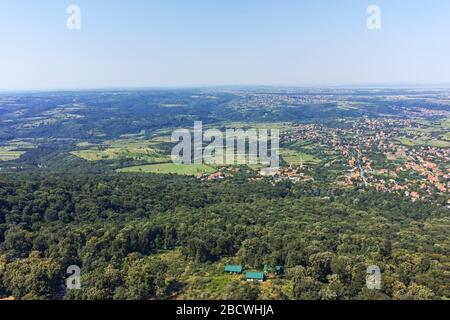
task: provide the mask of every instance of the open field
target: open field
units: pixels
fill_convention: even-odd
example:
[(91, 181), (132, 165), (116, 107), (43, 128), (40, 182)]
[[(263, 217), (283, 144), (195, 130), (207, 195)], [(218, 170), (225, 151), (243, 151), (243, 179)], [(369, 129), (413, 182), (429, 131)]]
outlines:
[(443, 128), (448, 129), (450, 129), (450, 118), (447, 118), (446, 120), (441, 123), (443, 124), (441, 124)]
[(427, 133), (431, 133), (440, 132), (442, 129), (438, 127), (434, 126), (429, 126), (431, 127), (423, 128), (407, 128), (403, 130), (403, 132), (408, 133), (414, 134), (417, 133), (422, 133), (426, 134)]
[(310, 164), (316, 164), (320, 163), (320, 160), (311, 155), (293, 150), (287, 149), (280, 149), (280, 154), (287, 163), (291, 165)]
[(77, 147), (82, 148), (95, 147), (99, 145), (97, 144), (95, 144), (87, 142), (81, 142), (77, 144)]
[(30, 149), (35, 148), (35, 145), (33, 143), (23, 140), (14, 140), (9, 142), (9, 146), (16, 148), (26, 149)]
[(429, 146), (445, 148), (450, 147), (450, 142), (448, 141), (441, 140), (435, 139), (429, 139), (420, 138), (414, 139), (403, 137), (397, 139), (400, 143), (406, 146)]
[(163, 164), (157, 164), (137, 166), (120, 169), (119, 168), (118, 172), (127, 173), (146, 173), (169, 174), (186, 175), (191, 176), (195, 176), (201, 174), (211, 174), (217, 171), (216, 169), (210, 166), (204, 164), (200, 165), (179, 165), (171, 163), (165, 163)]
[(442, 139), (449, 141), (450, 141), (450, 132), (445, 133), (443, 136), (442, 134)]
[(19, 158), (24, 154), (25, 154), (27, 149), (31, 149), (35, 147), (32, 143), (20, 140), (13, 140), (8, 143), (8, 145), (2, 146), (0, 146), (0, 161), (10, 161), (15, 160)]
[(406, 146), (429, 146), (445, 148), (450, 147), (450, 133), (448, 129), (450, 128), (450, 119), (448, 118), (440, 123), (428, 121), (420, 121), (421, 128), (406, 128), (401, 130), (408, 136), (400, 137), (396, 140)]
[(72, 152), (73, 155), (88, 161), (113, 160), (130, 158), (134, 160), (141, 160), (150, 163), (166, 162), (170, 160), (169, 156), (162, 153), (158, 148), (159, 142), (150, 140), (140, 140), (127, 139), (123, 140), (116, 140), (106, 141), (100, 145), (95, 145), (84, 142), (79, 143), (78, 147), (87, 149), (80, 150)]
[(125, 139), (137, 138), (141, 138), (145, 136), (145, 130), (141, 130), (140, 132), (136, 133), (122, 134), (120, 137), (120, 138)]
[[(212, 126), (212, 127), (216, 128), (221, 126), (230, 129), (266, 129), (268, 130), (273, 129), (277, 129), (281, 131), (285, 131), (290, 130), (292, 129), (292, 125), (291, 123), (283, 122), (275, 122), (271, 123), (257, 122), (254, 123), (250, 122), (228, 122), (220, 125), (216, 125)], [(209, 129), (210, 125), (205, 128)]]
[(8, 161), (15, 160), (19, 158), (26, 152), (22, 151), (14, 151), (14, 148), (12, 148), (8, 146), (9, 147), (0, 147), (0, 161)]

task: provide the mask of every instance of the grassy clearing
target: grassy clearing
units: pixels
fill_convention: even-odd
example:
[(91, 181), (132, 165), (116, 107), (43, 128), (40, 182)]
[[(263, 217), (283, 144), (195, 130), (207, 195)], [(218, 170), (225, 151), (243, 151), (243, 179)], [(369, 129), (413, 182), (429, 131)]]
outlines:
[(129, 134), (124, 134), (120, 136), (120, 138), (125, 139), (137, 138), (141, 138), (145, 136), (145, 130), (141, 130), (139, 133)]
[(445, 133), (443, 136), (442, 134), (442, 139), (447, 140), (445, 141), (450, 141), (450, 132)]
[[(212, 263), (196, 263), (182, 255), (180, 250), (177, 249), (172, 251), (152, 255), (151, 259), (167, 262), (168, 268), (168, 279), (177, 279), (182, 285), (182, 290), (173, 294), (172, 299), (184, 300), (201, 299), (223, 299), (227, 298), (227, 291), (230, 291), (230, 285), (234, 285), (240, 287), (247, 285), (244, 274), (238, 275), (232, 275), (224, 273), (224, 266), (230, 262), (228, 258)], [(261, 284), (259, 283), (253, 284), (259, 287), (262, 299), (278, 299), (277, 291), (288, 292), (292, 291), (292, 287), (291, 282), (283, 278), (271, 278)]]
[(124, 173), (145, 173), (168, 174), (173, 174), (182, 175), (195, 176), (201, 174), (211, 174), (217, 171), (216, 169), (208, 165), (203, 164), (199, 165), (191, 164), (193, 165), (179, 165), (171, 163), (165, 163), (163, 164), (152, 164), (148, 165), (136, 166), (120, 169), (117, 171)]
[(27, 149), (31, 149), (35, 147), (35, 145), (29, 142), (20, 140), (14, 140), (9, 142), (9, 144), (4, 146), (0, 146), (0, 161), (11, 161), (15, 160), (19, 158), (24, 154), (25, 154)]
[(446, 148), (450, 147), (450, 142), (448, 141), (441, 140), (435, 139), (429, 139), (419, 138), (415, 139), (403, 137), (397, 139), (400, 143), (406, 146), (412, 146), (410, 147), (419, 146), (430, 146), (437, 147)]
[(421, 124), (426, 127), (422, 128), (407, 128), (402, 131), (410, 136), (408, 137), (399, 137), (397, 141), (406, 146), (430, 146), (437, 147), (446, 148), (450, 147), (450, 132), (448, 132), (450, 127), (450, 118), (447, 119), (439, 123), (427, 121), (422, 121)]
[(450, 142), (448, 141), (440, 140), (436, 139), (432, 139), (434, 140), (427, 141), (427, 145), (433, 146), (435, 147), (446, 148), (450, 148)]
[(169, 278), (176, 279), (183, 284), (183, 289), (172, 297), (174, 299), (200, 299), (204, 298), (213, 299), (218, 299), (223, 298), (224, 292), (226, 288), (232, 281), (243, 281), (243, 275), (228, 275), (223, 272), (223, 268), (225, 264), (223, 261), (210, 264), (206, 264), (196, 263), (188, 259), (181, 254), (180, 249), (159, 254), (153, 255), (152, 259), (165, 262), (169, 265), (168, 274)]
[(21, 157), (25, 152), (23, 151), (15, 151), (11, 149), (15, 149), (12, 147), (0, 147), (0, 161), (10, 161), (15, 160)]
[(85, 148), (98, 146), (98, 144), (95, 144), (87, 142), (81, 142), (76, 145), (76, 146), (80, 148)]
[(88, 148), (72, 152), (73, 155), (88, 161), (112, 160), (123, 159), (130, 159), (144, 161), (151, 163), (155, 163), (166, 162), (170, 160), (169, 156), (162, 153), (158, 148), (159, 141), (129, 139), (124, 139), (120, 140), (105, 141), (102, 145), (94, 145), (84, 142), (79, 143), (77, 146), (81, 148)]
[(437, 127), (431, 127), (431, 126), (427, 128), (407, 128), (403, 130), (402, 131), (406, 133), (413, 133), (411, 134), (418, 133), (432, 133), (439, 132), (441, 129)]
[(14, 140), (9, 142), (9, 146), (16, 148), (25, 149), (32, 149), (36, 147), (33, 143), (23, 140)]
[(447, 118), (446, 120), (441, 123), (443, 124), (441, 124), (443, 128), (448, 129), (450, 129), (450, 118)]
[(308, 140), (300, 140), (289, 146), (290, 149), (307, 149), (320, 148), (320, 145)]
[(284, 149), (280, 149), (280, 154), (287, 163), (291, 165), (310, 164), (314, 165), (320, 163), (321, 161), (313, 156), (302, 152), (294, 151), (296, 150)]
[(212, 128), (216, 128), (221, 127), (229, 129), (266, 129), (268, 130), (273, 129), (277, 129), (281, 131), (287, 131), (292, 129), (292, 123), (280, 122), (267, 123), (261, 122), (250, 123), (248, 122), (227, 122), (220, 125), (208, 126), (206, 127), (207, 129)]

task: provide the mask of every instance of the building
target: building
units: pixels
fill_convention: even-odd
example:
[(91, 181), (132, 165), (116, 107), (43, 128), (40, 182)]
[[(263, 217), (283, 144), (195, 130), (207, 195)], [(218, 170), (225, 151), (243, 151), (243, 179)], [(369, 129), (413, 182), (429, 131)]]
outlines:
[(224, 270), (226, 273), (235, 274), (241, 274), (243, 271), (243, 267), (239, 265), (226, 265), (224, 269)]
[(284, 274), (284, 267), (282, 266), (276, 266), (275, 269), (275, 273), (278, 277), (279, 276)]
[(263, 269), (265, 274), (270, 273), (273, 271), (271, 266), (267, 265), (264, 265), (264, 269)]
[(273, 274), (277, 276), (280, 276), (284, 274), (284, 267), (282, 266), (277, 266), (274, 268), (270, 267), (272, 266), (264, 265), (264, 272), (265, 274), (269, 274), (269, 273)]
[(265, 281), (266, 278), (264, 272), (247, 272), (246, 275), (246, 280), (249, 281), (258, 281), (262, 282)]

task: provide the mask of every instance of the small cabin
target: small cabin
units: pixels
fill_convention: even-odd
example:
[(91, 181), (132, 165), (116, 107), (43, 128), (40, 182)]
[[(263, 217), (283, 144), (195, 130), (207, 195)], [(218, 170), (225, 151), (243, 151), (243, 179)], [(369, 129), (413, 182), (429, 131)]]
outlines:
[(258, 281), (262, 282), (265, 281), (266, 277), (264, 273), (265, 272), (247, 272), (246, 275), (246, 280), (249, 281)]
[(271, 273), (272, 271), (272, 267), (268, 265), (264, 265), (264, 269), (263, 269), (265, 274)]
[(235, 274), (241, 274), (243, 271), (243, 267), (240, 265), (226, 265), (224, 269), (224, 270), (226, 273)]
[(275, 269), (275, 275), (280, 276), (284, 274), (284, 267), (282, 266), (276, 266)]
[(278, 276), (280, 276), (284, 274), (284, 267), (282, 266), (277, 266), (274, 268), (268, 265), (264, 265), (264, 273), (267, 274), (272, 274)]

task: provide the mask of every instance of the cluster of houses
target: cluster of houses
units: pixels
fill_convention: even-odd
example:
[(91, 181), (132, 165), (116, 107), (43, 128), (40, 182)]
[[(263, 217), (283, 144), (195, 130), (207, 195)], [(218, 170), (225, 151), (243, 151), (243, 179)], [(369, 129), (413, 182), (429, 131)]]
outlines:
[[(245, 272), (245, 276), (247, 281), (255, 281), (264, 282), (267, 278), (267, 274), (272, 274), (276, 276), (280, 276), (284, 274), (284, 267), (280, 266), (276, 266), (275, 268), (265, 265), (263, 271), (251, 271)], [(223, 268), (225, 272), (231, 274), (243, 274), (244, 272), (244, 267), (241, 265), (227, 265)]]

